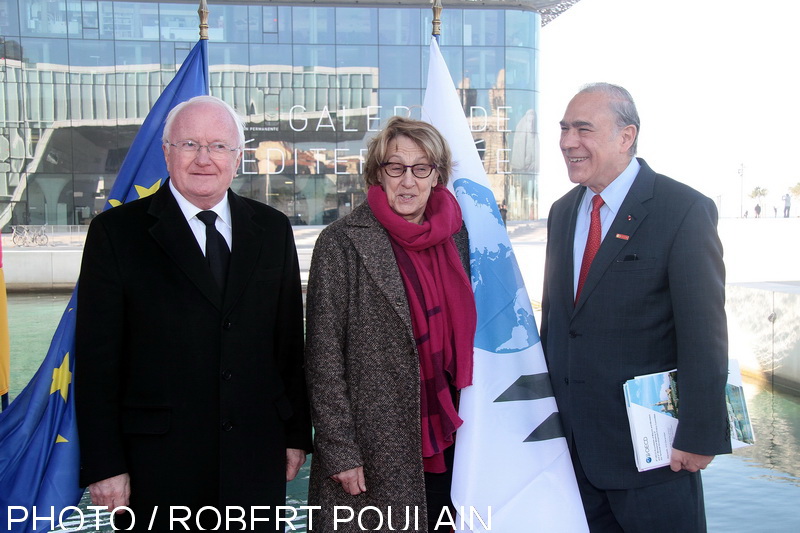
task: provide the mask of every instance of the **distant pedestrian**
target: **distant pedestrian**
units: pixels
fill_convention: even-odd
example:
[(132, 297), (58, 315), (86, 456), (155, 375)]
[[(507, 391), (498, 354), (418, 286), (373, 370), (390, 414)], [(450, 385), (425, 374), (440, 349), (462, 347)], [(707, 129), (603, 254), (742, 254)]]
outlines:
[(791, 200), (791, 196), (789, 193), (785, 194), (783, 198), (785, 203), (784, 208), (784, 218), (789, 218), (790, 214)]
[(507, 219), (507, 213), (508, 209), (505, 200), (498, 206), (504, 226), (506, 225)]
[(756, 204), (754, 208), (755, 216), (755, 218), (760, 218), (761, 208), (760, 204)]
[(776, 219), (777, 217), (777, 210), (778, 212), (777, 206), (774, 206), (774, 215)]

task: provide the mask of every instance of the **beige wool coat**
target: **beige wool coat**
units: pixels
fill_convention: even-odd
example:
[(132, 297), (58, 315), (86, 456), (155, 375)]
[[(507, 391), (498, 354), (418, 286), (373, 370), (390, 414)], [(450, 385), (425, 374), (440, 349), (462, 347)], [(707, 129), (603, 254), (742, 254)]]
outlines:
[[(334, 531), (334, 519), (339, 518), (336, 531), (390, 530), (427, 531), (420, 423), (420, 370), (407, 298), (387, 233), (364, 201), (349, 215), (331, 224), (320, 233), (312, 257), (307, 295), (306, 369), (315, 431), (315, 448), (312, 458), (308, 505), (322, 506), (312, 515), (314, 532)], [(357, 496), (348, 495), (330, 476), (363, 465), (367, 492)], [(465, 271), (469, 273), (468, 238), (463, 227), (454, 237)], [(344, 522), (350, 509), (354, 510), (352, 521)], [(346, 507), (335, 514), (334, 506)]]

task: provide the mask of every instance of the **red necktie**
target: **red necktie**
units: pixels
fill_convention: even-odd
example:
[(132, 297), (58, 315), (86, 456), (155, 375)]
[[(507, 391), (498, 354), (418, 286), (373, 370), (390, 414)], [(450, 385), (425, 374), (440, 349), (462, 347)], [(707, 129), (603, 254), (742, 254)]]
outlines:
[(601, 195), (595, 195), (592, 199), (592, 209), (590, 226), (579, 275), (578, 285), (574, 302), (578, 301), (582, 288), (588, 274), (592, 262), (600, 246), (602, 229), (601, 230), (600, 209), (604, 203)]

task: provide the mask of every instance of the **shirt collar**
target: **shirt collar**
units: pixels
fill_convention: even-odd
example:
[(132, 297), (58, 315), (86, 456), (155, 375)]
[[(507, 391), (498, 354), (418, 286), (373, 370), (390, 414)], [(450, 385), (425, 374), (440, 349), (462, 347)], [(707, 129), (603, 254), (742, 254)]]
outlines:
[[(614, 216), (616, 216), (636, 177), (641, 167), (637, 159), (634, 157), (624, 171), (606, 187), (601, 193), (604, 203), (609, 209)], [(595, 194), (591, 190), (587, 188), (587, 194), (585, 194), (581, 205), (581, 209), (587, 212), (591, 212), (591, 201)]]
[[(189, 221), (196, 216), (199, 212), (203, 211), (188, 200), (177, 190), (171, 181), (169, 181), (169, 187), (187, 221)], [(227, 193), (221, 201), (209, 210), (214, 211), (222, 222), (227, 226), (231, 228), (231, 217), (230, 206)]]

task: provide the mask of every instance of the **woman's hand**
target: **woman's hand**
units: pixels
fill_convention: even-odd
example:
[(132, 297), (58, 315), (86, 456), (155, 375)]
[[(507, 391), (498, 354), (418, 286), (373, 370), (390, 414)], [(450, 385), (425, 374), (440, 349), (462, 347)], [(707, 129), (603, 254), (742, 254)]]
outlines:
[(366, 491), (365, 479), (362, 466), (354, 468), (331, 476), (331, 479), (341, 484), (344, 491), (351, 495), (358, 495)]

